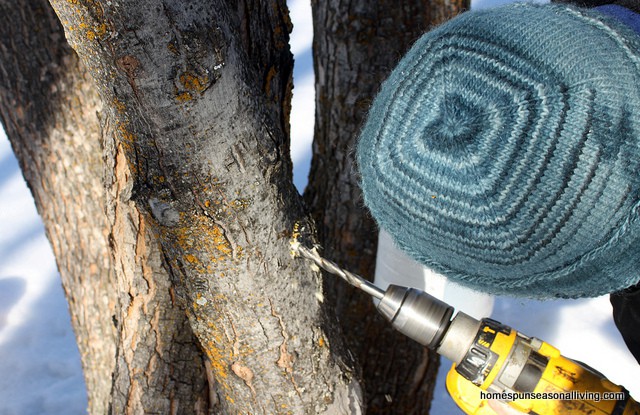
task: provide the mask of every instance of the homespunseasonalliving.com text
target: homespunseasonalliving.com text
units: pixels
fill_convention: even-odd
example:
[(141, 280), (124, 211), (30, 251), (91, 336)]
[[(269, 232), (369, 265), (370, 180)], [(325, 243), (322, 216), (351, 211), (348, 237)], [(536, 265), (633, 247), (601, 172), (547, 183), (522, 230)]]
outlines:
[(525, 400), (566, 400), (581, 401), (581, 400), (598, 402), (602, 400), (625, 400), (627, 395), (623, 392), (601, 392), (579, 391), (557, 392), (511, 392), (507, 391), (499, 392), (490, 392), (480, 391), (480, 398), (484, 400), (500, 400), (504, 401)]

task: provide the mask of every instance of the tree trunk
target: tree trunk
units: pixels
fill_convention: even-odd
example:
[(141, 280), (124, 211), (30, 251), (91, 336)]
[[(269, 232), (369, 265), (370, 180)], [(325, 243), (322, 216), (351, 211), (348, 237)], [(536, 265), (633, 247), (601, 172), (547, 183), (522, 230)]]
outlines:
[[(316, 123), (311, 172), (305, 196), (319, 230), (319, 240), (324, 249), (325, 256), (364, 276), (374, 276), (377, 235), (375, 224), (363, 205), (353, 153), (359, 130), (372, 100), (380, 85), (412, 43), (431, 26), (439, 24), (469, 6), (469, 0), (415, 0), (398, 2), (392, 0), (372, 2), (367, 0), (312, 1), (314, 28), (314, 60), (316, 75)], [(377, 315), (370, 298), (330, 276), (324, 285), (332, 306), (337, 312), (349, 348), (355, 353), (366, 388), (367, 414), (425, 414), (429, 410), (438, 363), (436, 355), (394, 331)]]

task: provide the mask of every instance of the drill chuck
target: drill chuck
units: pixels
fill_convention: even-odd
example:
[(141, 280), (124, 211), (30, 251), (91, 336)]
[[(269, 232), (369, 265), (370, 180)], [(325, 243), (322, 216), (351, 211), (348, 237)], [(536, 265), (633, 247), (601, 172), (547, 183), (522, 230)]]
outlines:
[(451, 322), (451, 317), (454, 311), (452, 307), (427, 293), (419, 290), (394, 285), (390, 285), (378, 305), (378, 310), (392, 325), (395, 329), (425, 346), (433, 349), (439, 345)]
[(393, 326), (397, 330), (425, 346), (435, 350), (441, 355), (456, 363), (460, 363), (467, 353), (476, 334), (480, 327), (480, 321), (459, 311), (451, 321), (451, 317), (454, 311), (453, 307), (429, 294), (423, 291), (391, 284), (378, 304), (378, 310)]

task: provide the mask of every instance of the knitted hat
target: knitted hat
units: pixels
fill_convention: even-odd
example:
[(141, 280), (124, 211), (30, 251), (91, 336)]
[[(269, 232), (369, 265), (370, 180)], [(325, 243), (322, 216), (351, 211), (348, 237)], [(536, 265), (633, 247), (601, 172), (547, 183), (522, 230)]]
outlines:
[(596, 296), (628, 287), (640, 280), (640, 35), (607, 14), (565, 5), (516, 4), (494, 9), (465, 13), (420, 38), (383, 85), (372, 106), (358, 144), (357, 154), (365, 203), (381, 227), (390, 233), (399, 247), (420, 262), (461, 283), (486, 292), (539, 298)]

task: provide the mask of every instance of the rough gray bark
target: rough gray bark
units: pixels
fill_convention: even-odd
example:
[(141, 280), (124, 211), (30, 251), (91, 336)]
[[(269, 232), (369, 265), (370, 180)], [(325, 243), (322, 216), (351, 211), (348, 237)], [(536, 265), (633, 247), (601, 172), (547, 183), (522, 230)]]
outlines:
[[(357, 181), (357, 170), (353, 153), (358, 132), (377, 89), (410, 45), (431, 26), (439, 24), (469, 6), (469, 0), (421, 0), (401, 1), (335, 0), (319, 1), (312, 1), (314, 26), (314, 61), (316, 73), (316, 123), (311, 172), (305, 198), (311, 209), (319, 230), (319, 238), (326, 256), (365, 276), (373, 276), (374, 272), (377, 232), (374, 222), (364, 207)], [(350, 349), (355, 353), (364, 381), (369, 414), (423, 414), (428, 412), (438, 363), (437, 356), (394, 331), (376, 313), (369, 298), (330, 276), (325, 284), (331, 308), (336, 309)]]

